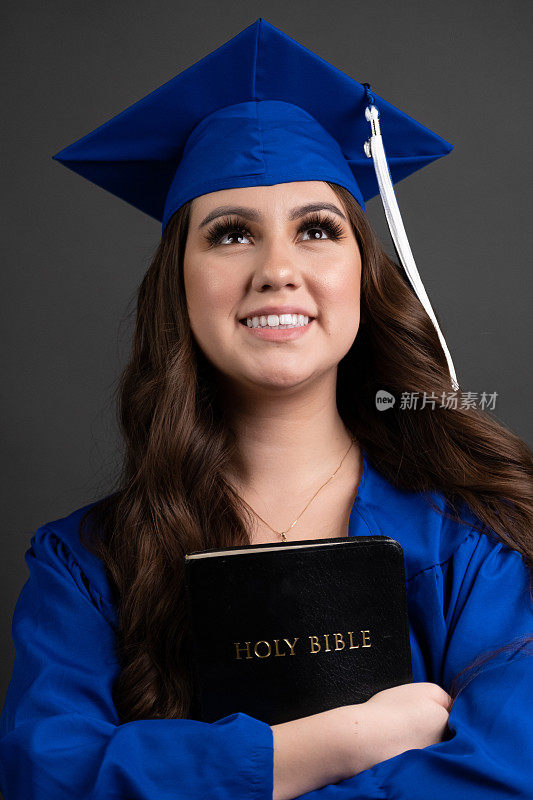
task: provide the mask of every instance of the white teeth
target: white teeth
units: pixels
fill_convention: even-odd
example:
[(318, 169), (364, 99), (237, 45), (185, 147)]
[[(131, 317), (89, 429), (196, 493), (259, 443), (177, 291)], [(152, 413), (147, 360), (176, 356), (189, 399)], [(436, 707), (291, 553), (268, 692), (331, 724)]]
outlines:
[(279, 327), (286, 328), (304, 326), (308, 324), (310, 320), (308, 316), (300, 314), (284, 314), (278, 315), (273, 314), (266, 316), (263, 315), (245, 319), (248, 327), (266, 327), (275, 328)]

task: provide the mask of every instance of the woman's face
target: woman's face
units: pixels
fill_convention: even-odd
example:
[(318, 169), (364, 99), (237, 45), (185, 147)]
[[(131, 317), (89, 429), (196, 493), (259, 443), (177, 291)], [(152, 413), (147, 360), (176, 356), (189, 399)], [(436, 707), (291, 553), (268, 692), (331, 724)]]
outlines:
[[(287, 389), (309, 383), (335, 368), (354, 342), (359, 327), (361, 260), (359, 248), (344, 207), (334, 191), (323, 181), (308, 181), (221, 190), (193, 199), (184, 259), (184, 281), (191, 327), (196, 340), (206, 357), (226, 379), (242, 388)], [(258, 317), (260, 322), (275, 322), (277, 313), (300, 313), (313, 317), (308, 325), (283, 331), (279, 330), (251, 328), (240, 322), (246, 317)]]

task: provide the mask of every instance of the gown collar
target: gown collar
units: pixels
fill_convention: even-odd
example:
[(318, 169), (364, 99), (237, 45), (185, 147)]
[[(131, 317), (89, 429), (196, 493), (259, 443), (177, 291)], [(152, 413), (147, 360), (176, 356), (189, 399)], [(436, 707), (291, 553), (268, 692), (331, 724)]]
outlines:
[(380, 480), (383, 484), (384, 479), (376, 471), (370, 463), (365, 449), (361, 445), (362, 461), (362, 474), (355, 499), (349, 516), (348, 531), (348, 536), (366, 536), (378, 534), (383, 535), (376, 520), (370, 509), (370, 500), (376, 488), (376, 482)]

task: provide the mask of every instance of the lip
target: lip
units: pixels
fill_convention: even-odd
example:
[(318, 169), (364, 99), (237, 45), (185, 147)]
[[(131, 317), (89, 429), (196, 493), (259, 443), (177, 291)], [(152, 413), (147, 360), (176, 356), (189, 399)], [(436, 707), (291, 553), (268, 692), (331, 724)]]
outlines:
[(262, 307), (248, 313), (239, 318), (239, 321), (249, 318), (262, 316), (288, 314), (301, 314), (313, 320), (316, 316), (301, 307), (286, 305), (288, 306), (278, 307), (272, 305)]
[(307, 325), (283, 329), (276, 329), (267, 327), (249, 327), (239, 321), (238, 326), (250, 335), (264, 340), (278, 342), (291, 341), (305, 335), (314, 324), (314, 319), (310, 319)]

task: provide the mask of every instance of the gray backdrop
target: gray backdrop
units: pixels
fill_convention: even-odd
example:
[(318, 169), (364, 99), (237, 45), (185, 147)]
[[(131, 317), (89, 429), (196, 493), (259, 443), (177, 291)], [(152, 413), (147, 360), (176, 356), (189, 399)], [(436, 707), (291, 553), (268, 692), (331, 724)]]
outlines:
[[(27, 0), (3, 9), (1, 60), (3, 141), (3, 345), (3, 462), (2, 591), (0, 704), (12, 670), (11, 619), (16, 598), (28, 575), (23, 557), (35, 528), (74, 510), (105, 492), (120, 455), (111, 394), (129, 351), (134, 293), (160, 238), (160, 224), (51, 160), (51, 156), (204, 56), (261, 16), (356, 79), (370, 82), (376, 92), (456, 145), (451, 154), (399, 183), (397, 194), (415, 258), (454, 360), (462, 391), (498, 393), (494, 415), (533, 446), (533, 424), (528, 408), (532, 390), (530, 305), (532, 279), (530, 262), (531, 90), (531, 53), (533, 6), (529, 0), (393, 1), (380, 0), (263, 2), (153, 0), (149, 3), (55, 0), (45, 3)], [(379, 198), (369, 201), (368, 214), (391, 251)]]

